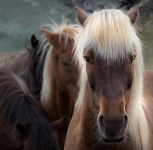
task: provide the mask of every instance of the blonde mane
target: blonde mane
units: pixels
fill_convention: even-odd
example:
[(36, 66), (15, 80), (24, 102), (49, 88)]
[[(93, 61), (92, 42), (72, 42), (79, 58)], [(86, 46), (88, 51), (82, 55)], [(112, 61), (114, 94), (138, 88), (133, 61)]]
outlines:
[[(43, 37), (40, 43), (40, 50), (44, 50), (42, 51), (45, 52), (48, 45), (49, 45), (49, 51), (47, 53), (44, 66), (43, 77), (43, 83), (41, 93), (41, 102), (43, 103), (47, 103), (49, 99), (50, 95), (51, 87), (51, 77), (52, 79), (51, 72), (51, 66), (52, 50), (53, 47), (51, 46), (47, 40), (47, 38), (43, 36)], [(77, 25), (67, 24), (67, 22), (63, 21), (64, 22), (60, 25), (57, 25), (55, 22), (51, 24), (46, 25), (46, 26), (51, 32), (58, 33), (59, 35), (59, 42), (60, 44), (61, 37), (64, 36), (65, 43), (65, 47), (66, 47), (68, 39), (72, 39), (73, 40), (75, 35), (78, 31), (79, 30), (79, 26)], [(43, 55), (42, 56), (43, 58)]]
[(95, 56), (99, 56), (106, 60), (109, 64), (110, 63), (117, 61), (120, 59), (124, 61), (124, 60), (128, 54), (136, 54), (136, 58), (134, 62), (134, 74), (132, 86), (130, 92), (130, 99), (127, 107), (127, 111), (129, 118), (128, 130), (130, 137), (134, 143), (134, 149), (139, 150), (150, 150), (149, 131), (148, 123), (147, 122), (144, 111), (144, 105), (142, 96), (143, 82), (143, 61), (141, 43), (139, 39), (136, 34), (134, 27), (132, 25), (128, 16), (119, 10), (110, 9), (112, 10), (102, 10), (98, 12), (94, 12), (93, 14), (89, 15), (85, 22), (81, 32), (75, 38), (75, 46), (74, 57), (79, 66), (80, 71), (81, 69), (80, 80), (80, 89), (77, 100), (74, 108), (78, 110), (82, 107), (86, 89), (87, 82), (86, 65), (85, 60), (84, 62), (83, 56), (84, 52), (89, 50), (93, 50)]

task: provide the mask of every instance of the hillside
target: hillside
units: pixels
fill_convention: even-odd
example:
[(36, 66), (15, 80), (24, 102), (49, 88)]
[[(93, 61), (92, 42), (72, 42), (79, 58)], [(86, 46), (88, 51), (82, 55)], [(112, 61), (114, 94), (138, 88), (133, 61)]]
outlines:
[[(60, 23), (63, 17), (70, 19), (73, 22), (75, 22), (75, 13), (73, 8), (76, 6), (80, 6), (87, 11), (90, 12), (96, 9), (109, 8), (116, 8), (120, 5), (119, 3), (121, 0), (82, 0), (42, 0), (10, 0), (9, 2), (5, 0), (0, 0), (0, 52), (5, 52), (18, 51), (22, 50), (26, 47), (30, 46), (29, 41), (32, 34), (35, 34), (37, 37), (41, 35), (40, 29), (44, 24), (48, 23), (52, 20)], [(145, 65), (146, 69), (153, 69), (153, 41), (152, 43), (153, 37), (153, 7), (152, 0), (143, 0), (141, 4), (140, 13), (141, 18), (138, 24), (138, 30), (142, 40), (144, 44), (144, 53)], [(139, 0), (133, 0), (134, 4)], [(126, 10), (126, 5), (122, 9)], [(121, 1), (127, 1), (123, 0)]]

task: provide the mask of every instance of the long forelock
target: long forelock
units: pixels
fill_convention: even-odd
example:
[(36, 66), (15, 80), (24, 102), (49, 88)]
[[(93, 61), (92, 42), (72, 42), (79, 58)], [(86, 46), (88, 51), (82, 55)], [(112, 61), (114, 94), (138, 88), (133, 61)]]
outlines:
[(81, 48), (82, 46), (86, 51), (92, 49), (94, 53), (97, 57), (97, 55), (101, 56), (105, 58), (109, 61), (116, 60), (119, 58), (124, 59), (128, 54), (133, 52), (134, 48), (134, 43), (133, 43), (137, 37), (134, 29), (130, 22), (129, 18), (119, 10), (115, 10), (111, 9), (113, 10), (102, 10), (98, 12), (96, 12), (89, 16), (85, 23), (85, 26), (82, 35), (79, 40), (81, 44)]

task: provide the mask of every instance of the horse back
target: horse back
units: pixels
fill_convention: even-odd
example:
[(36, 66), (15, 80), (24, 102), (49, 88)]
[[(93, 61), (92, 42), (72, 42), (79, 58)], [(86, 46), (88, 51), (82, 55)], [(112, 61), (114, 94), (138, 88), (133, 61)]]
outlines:
[(13, 59), (9, 61), (3, 65), (2, 66), (2, 67), (10, 69), (17, 74), (19, 74), (23, 71), (27, 64), (26, 61), (28, 58), (28, 54), (29, 56), (28, 52), (24, 52), (22, 55), (21, 53), (19, 57), (18, 55), (18, 57)]

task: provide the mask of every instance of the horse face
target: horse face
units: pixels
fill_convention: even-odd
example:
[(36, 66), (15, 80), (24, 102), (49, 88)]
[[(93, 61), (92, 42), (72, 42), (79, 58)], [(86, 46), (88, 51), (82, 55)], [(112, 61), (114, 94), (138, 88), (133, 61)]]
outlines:
[(73, 45), (73, 41), (72, 39), (68, 39), (66, 43), (67, 43), (65, 46), (65, 41), (64, 37), (61, 37), (61, 39), (60, 44), (56, 47), (54, 60), (55, 62), (56, 65), (57, 63), (55, 70), (56, 70), (55, 73), (57, 81), (57, 83), (62, 91), (64, 90), (70, 94), (71, 96), (75, 96), (78, 92), (77, 82), (78, 78), (78, 70), (76, 66), (74, 61), (72, 61), (73, 53), (72, 54)]
[(99, 57), (95, 58), (93, 52), (89, 51), (84, 54), (84, 57), (86, 61), (86, 67), (89, 85), (93, 93), (93, 105), (97, 108), (99, 112), (97, 115), (97, 122), (100, 135), (104, 142), (121, 142), (124, 138), (128, 121), (128, 116), (126, 112), (126, 106), (128, 102), (130, 89), (132, 84), (133, 72), (133, 56), (129, 56), (124, 60), (126, 61), (121, 61), (112, 63), (108, 63), (107, 61), (102, 58)]

